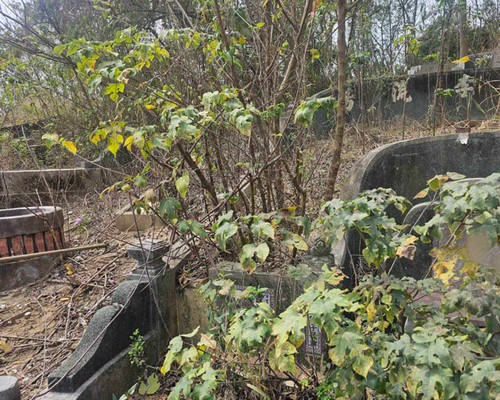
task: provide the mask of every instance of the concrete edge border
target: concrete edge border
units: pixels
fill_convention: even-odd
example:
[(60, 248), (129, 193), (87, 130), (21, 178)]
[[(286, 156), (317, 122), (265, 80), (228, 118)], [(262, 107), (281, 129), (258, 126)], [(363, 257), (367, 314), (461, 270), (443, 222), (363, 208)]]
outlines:
[[(128, 323), (128, 328), (134, 328), (137, 321), (146, 316), (147, 332), (140, 332), (144, 337), (147, 362), (151, 364), (156, 363), (165, 350), (169, 339), (178, 334), (177, 329), (176, 275), (181, 267), (185, 265), (191, 254), (183, 243), (178, 242), (170, 247), (171, 265), (166, 265), (162, 273), (158, 273), (158, 262), (155, 262), (151, 271), (148, 265), (148, 273), (153, 272), (151, 284), (155, 286), (158, 294), (162, 301), (159, 305), (162, 312), (162, 317), (166, 323), (167, 329), (163, 329), (156, 312), (156, 308), (150, 290), (143, 290), (149, 286), (149, 281), (137, 274), (137, 268), (129, 274), (128, 280), (123, 281), (117, 288), (113, 297), (114, 304), (99, 309), (124, 307), (123, 300), (127, 293), (135, 290), (140, 294), (145, 292), (147, 310), (143, 309), (142, 301), (130, 300), (139, 304), (128, 306), (132, 312), (124, 311), (116, 320), (127, 319), (114, 326), (105, 324), (103, 329), (109, 329), (111, 334), (102, 333), (100, 341), (83, 341), (84, 337), (73, 353), (49, 377), (49, 383), (55, 379), (61, 380), (58, 385), (39, 398), (43, 400), (86, 400), (109, 399), (114, 395), (119, 396), (127, 391), (135, 382), (138, 371), (130, 362), (128, 358), (128, 352), (130, 348), (130, 337), (123, 333), (123, 324)], [(64, 385), (60, 385), (69, 375), (68, 371), (63, 368), (68, 367), (68, 363), (71, 358), (74, 364), (76, 354), (96, 353), (108, 348), (114, 349), (109, 354), (97, 362), (92, 362), (93, 358), (84, 355), (74, 368), (70, 368), (73, 377), (76, 371), (91, 367), (93, 372), (84, 374), (85, 380), (66, 380)], [(123, 347), (112, 345), (112, 341), (116, 341), (116, 332), (121, 334), (128, 345)], [(87, 333), (90, 325), (100, 325), (100, 321), (94, 322), (95, 318), (102, 318), (96, 314), (83, 334), (95, 338), (97, 334)]]

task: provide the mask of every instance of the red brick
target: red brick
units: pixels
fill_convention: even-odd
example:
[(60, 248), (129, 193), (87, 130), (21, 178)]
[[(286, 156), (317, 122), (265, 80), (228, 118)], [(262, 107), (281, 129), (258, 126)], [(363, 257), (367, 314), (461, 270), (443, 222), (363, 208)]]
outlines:
[(35, 242), (37, 250), (37, 252), (42, 252), (46, 251), (44, 237), (43, 233), (40, 232), (35, 234)]
[(64, 238), (61, 233), (61, 232), (60, 228), (59, 230), (55, 231), (55, 241), (56, 249), (60, 249), (64, 248)]
[(23, 239), (27, 255), (28, 254), (35, 253), (35, 246), (34, 241), (32, 236), (24, 236)]
[(10, 255), (8, 246), (8, 242), (6, 238), (4, 239), (0, 239), (0, 257), (6, 257)]
[(21, 236), (16, 236), (12, 238), (11, 239), (11, 247), (13, 255), (22, 255), (23, 253), (23, 245), (22, 241)]
[(55, 249), (54, 240), (52, 233), (49, 231), (44, 233), (45, 237), (45, 242), (47, 251), (50, 251)]

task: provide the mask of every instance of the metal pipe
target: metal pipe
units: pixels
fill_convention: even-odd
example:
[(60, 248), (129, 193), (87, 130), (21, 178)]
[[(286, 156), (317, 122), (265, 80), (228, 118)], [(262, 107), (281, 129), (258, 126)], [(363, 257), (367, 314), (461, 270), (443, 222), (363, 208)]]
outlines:
[(46, 256), (56, 255), (68, 253), (94, 249), (107, 247), (108, 243), (101, 243), (97, 244), (71, 248), (55, 250), (36, 253), (17, 255), (6, 257), (0, 258), (0, 264), (18, 261), (32, 259), (41, 257)]

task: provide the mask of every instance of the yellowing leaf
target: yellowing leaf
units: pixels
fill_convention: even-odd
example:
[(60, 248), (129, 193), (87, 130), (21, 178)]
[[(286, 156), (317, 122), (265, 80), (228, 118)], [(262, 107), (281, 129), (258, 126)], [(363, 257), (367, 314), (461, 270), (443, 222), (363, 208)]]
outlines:
[(116, 156), (118, 149), (119, 151), (120, 145), (114, 138), (110, 138), (108, 142), (108, 144), (107, 149), (115, 156)]
[(130, 136), (128, 136), (124, 143), (124, 147), (126, 147), (128, 151), (131, 151), (133, 142), (134, 142), (134, 136), (132, 135)]
[(414, 199), (419, 199), (424, 198), (428, 196), (429, 189), (427, 189), (429, 188), (425, 189), (421, 191), (414, 196)]
[(96, 63), (96, 59), (89, 59), (87, 62), (88, 68), (92, 71), (94, 71)]
[(356, 356), (352, 369), (358, 374), (366, 378), (374, 362), (372, 358), (372, 357), (364, 355), (357, 355), (359, 356)]
[(11, 351), (12, 350), (12, 346), (7, 343), (6, 341), (2, 340), (0, 340), (0, 350), (5, 353), (7, 353)]
[(320, 58), (320, 53), (316, 48), (315, 50), (314, 48), (309, 50), (311, 55), (311, 58), (313, 61)]
[(216, 349), (217, 345), (216, 341), (212, 338), (214, 336), (211, 334), (207, 334), (201, 333), (201, 336), (198, 346), (204, 346), (205, 348), (212, 349)]
[(66, 271), (66, 274), (69, 275), (73, 275), (74, 273), (74, 269), (71, 263), (66, 263), (64, 267), (65, 267)]
[(457, 60), (454, 60), (453, 63), (457, 64), (461, 63), (465, 63), (469, 61), (470, 61), (470, 57), (469, 56), (465, 56)]
[(413, 260), (416, 250), (416, 246), (412, 244), (419, 239), (418, 238), (412, 235), (403, 242), (398, 248), (396, 252), (397, 256), (406, 258), (410, 260)]
[(150, 110), (155, 109), (156, 106), (153, 104), (148, 104), (144, 107), (146, 107), (146, 109)]
[(68, 150), (72, 153), (75, 154), (77, 153), (77, 149), (75, 145), (72, 141), (68, 141), (64, 140), (63, 142), (62, 140), (62, 145)]
[(453, 277), (454, 273), (455, 261), (453, 260), (451, 261), (439, 261), (434, 264), (433, 268), (435, 276), (439, 279), (447, 286), (449, 286), (449, 282), (452, 277)]
[(369, 321), (373, 321), (377, 313), (377, 309), (373, 301), (366, 307), (367, 315), (368, 322)]

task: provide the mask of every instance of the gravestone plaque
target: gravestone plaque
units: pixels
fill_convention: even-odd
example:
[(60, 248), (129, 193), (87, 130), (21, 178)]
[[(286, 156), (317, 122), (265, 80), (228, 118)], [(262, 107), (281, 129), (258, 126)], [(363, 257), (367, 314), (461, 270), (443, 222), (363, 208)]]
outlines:
[[(219, 274), (223, 273), (224, 277), (235, 281), (235, 289), (239, 295), (248, 287), (267, 288), (259, 301), (267, 303), (275, 312), (277, 316), (286, 309), (303, 291), (303, 285), (290, 277), (274, 273), (270, 273), (257, 271), (250, 275), (245, 272), (238, 263), (224, 262), (209, 271), (210, 280), (219, 278)], [(304, 343), (299, 350), (299, 356), (320, 356), (324, 350), (324, 342), (322, 333), (317, 325), (308, 322), (305, 332), (305, 339)], [(253, 305), (246, 299), (240, 302), (242, 307), (248, 307)]]

